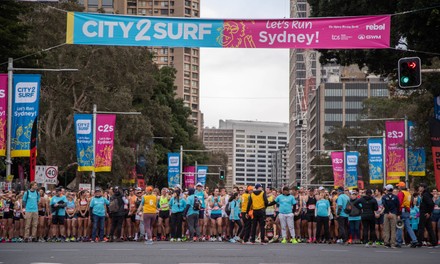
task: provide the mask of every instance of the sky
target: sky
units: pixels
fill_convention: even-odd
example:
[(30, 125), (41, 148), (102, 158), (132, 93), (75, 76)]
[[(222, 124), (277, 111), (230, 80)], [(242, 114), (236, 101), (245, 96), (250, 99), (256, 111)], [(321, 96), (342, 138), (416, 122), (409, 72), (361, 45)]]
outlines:
[[(287, 123), (289, 116), (288, 108), (289, 104), (289, 49), (234, 49), (212, 48), (201, 48), (200, 85), (200, 108), (204, 116), (204, 127), (218, 127), (220, 119), (282, 122)], [(289, 17), (289, 0), (201, 0), (201, 17), (225, 19), (230, 18), (253, 18), (257, 19), (270, 18), (284, 18)]]

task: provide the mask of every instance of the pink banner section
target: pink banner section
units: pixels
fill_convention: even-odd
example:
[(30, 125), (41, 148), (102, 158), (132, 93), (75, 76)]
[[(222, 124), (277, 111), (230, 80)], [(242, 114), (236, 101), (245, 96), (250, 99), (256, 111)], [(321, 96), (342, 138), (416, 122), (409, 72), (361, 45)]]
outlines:
[(335, 188), (341, 187), (345, 187), (344, 180), (344, 172), (345, 174), (344, 166), (344, 152), (332, 152), (331, 155), (333, 171), (334, 180), (334, 184)]
[(194, 187), (195, 183), (195, 166), (185, 166), (183, 172), (184, 170), (184, 179), (185, 185), (187, 188), (191, 188)]
[(314, 49), (355, 49), (388, 48), (390, 45), (390, 32), (391, 20), (389, 15), (382, 16), (371, 16), (340, 18), (342, 17), (328, 18), (270, 20), (225, 20), (222, 33), (223, 39), (222, 46), (232, 48), (291, 48)]
[(8, 75), (6, 74), (0, 74), (0, 156), (5, 156), (6, 154), (6, 135), (7, 127), (6, 129), (7, 115), (7, 102), (8, 98), (7, 94), (8, 90)]
[(115, 115), (102, 114), (98, 114), (96, 120), (96, 125), (95, 158), (95, 172), (111, 172), (113, 150), (114, 146), (114, 133), (116, 117)]
[(400, 182), (400, 176), (405, 176), (405, 151), (404, 147), (405, 143), (405, 123), (402, 119), (402, 121), (388, 121), (385, 123), (386, 129), (386, 167), (387, 177), (386, 182), (391, 184)]

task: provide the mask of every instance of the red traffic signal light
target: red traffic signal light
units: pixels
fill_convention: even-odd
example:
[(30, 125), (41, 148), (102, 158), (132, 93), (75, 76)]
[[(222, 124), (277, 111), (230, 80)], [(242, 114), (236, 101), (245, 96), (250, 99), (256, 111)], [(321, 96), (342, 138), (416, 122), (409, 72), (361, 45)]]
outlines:
[(419, 57), (410, 57), (404, 58), (399, 59), (398, 66), (398, 81), (399, 87), (404, 89), (411, 88), (415, 88), (420, 86), (422, 81), (421, 78), (421, 62)]

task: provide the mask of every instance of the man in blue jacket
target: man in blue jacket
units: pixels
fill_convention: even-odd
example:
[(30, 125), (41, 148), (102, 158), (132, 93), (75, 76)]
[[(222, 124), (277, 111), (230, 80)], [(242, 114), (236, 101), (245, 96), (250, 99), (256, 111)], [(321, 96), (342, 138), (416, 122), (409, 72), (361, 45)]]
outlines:
[(396, 230), (397, 216), (400, 215), (399, 208), (400, 208), (400, 204), (399, 200), (397, 196), (393, 194), (393, 186), (389, 184), (386, 188), (387, 193), (382, 197), (382, 201), (384, 208), (384, 241), (385, 247), (390, 248), (396, 248)]
[(96, 188), (95, 191), (95, 195), (92, 199), (90, 203), (90, 207), (92, 212), (93, 222), (92, 237), (92, 241), (90, 242), (95, 242), (97, 235), (98, 225), (99, 223), (99, 237), (101, 242), (105, 242), (104, 239), (104, 231), (105, 221), (106, 209), (106, 205), (108, 206), (110, 203), (106, 198), (102, 197), (102, 193), (100, 188)]

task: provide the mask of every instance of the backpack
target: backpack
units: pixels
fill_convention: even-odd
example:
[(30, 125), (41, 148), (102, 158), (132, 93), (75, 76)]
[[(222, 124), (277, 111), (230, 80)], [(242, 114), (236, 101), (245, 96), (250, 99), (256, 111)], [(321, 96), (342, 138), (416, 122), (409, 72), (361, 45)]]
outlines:
[(348, 206), (349, 204), (351, 208), (350, 213), (348, 213), (350, 217), (353, 217), (360, 216), (361, 213), (359, 209), (355, 206), (354, 206), (352, 202), (350, 202), (346, 205)]
[(347, 202), (347, 204), (344, 210), (345, 213), (349, 215), (350, 215), (353, 208), (352, 209), (352, 204), (349, 202)]
[(113, 199), (110, 203), (109, 208), (110, 213), (117, 213), (119, 210), (119, 203), (117, 198)]
[(194, 211), (198, 211), (200, 210), (202, 206), (200, 201), (197, 196), (194, 196), (194, 202), (193, 209)]
[(231, 212), (231, 202), (227, 204), (225, 208), (225, 213), (228, 215), (226, 216), (230, 216)]

